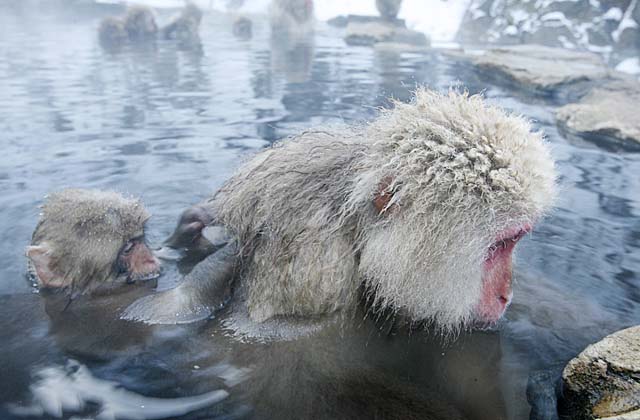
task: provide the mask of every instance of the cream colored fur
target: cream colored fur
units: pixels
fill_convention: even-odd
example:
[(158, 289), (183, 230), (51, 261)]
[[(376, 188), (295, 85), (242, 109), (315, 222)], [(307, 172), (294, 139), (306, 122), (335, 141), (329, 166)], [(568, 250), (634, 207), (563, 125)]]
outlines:
[[(415, 320), (434, 321), (444, 329), (455, 328), (470, 321), (481, 292), (481, 267), (489, 246), (503, 230), (534, 223), (548, 210), (554, 201), (556, 171), (542, 133), (532, 131), (527, 120), (485, 103), (482, 98), (452, 91), (444, 94), (420, 88), (411, 104), (397, 103), (368, 126), (321, 131), (309, 131), (275, 145), (246, 163), (211, 201), (220, 222), (237, 235), (244, 250), (243, 281), (247, 289), (250, 315), (257, 322), (279, 315), (319, 315), (354, 306), (362, 284), (374, 308), (390, 308)], [(394, 195), (383, 215), (377, 212), (372, 202), (381, 191)]]

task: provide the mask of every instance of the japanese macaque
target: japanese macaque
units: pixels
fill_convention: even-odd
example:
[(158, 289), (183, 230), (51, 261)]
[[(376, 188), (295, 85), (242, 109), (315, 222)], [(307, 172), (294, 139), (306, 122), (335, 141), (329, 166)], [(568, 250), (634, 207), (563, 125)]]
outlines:
[(298, 34), (308, 32), (312, 29), (314, 9), (313, 0), (272, 0), (270, 7), (270, 18), (272, 31), (280, 33)]
[(102, 47), (108, 50), (116, 51), (122, 47), (127, 41), (128, 36), (124, 26), (124, 21), (121, 19), (113, 17), (106, 17), (101, 23), (98, 31), (99, 35), (99, 41)]
[(232, 25), (232, 30), (234, 35), (238, 38), (244, 40), (249, 40), (252, 36), (252, 22), (249, 18), (242, 16), (235, 18)]
[(108, 17), (102, 20), (98, 30), (99, 40), (102, 47), (108, 50), (114, 51), (118, 50), (128, 43), (134, 43), (154, 39), (158, 29), (152, 11), (148, 8), (140, 6), (136, 6), (128, 9), (126, 14), (123, 18), (112, 17)]
[(189, 43), (194, 42), (199, 42), (199, 36), (198, 32), (203, 13), (197, 6), (192, 3), (187, 3), (180, 14), (176, 17), (166, 26), (161, 29), (162, 36), (166, 39), (176, 40), (180, 42), (185, 42)]
[(153, 13), (148, 7), (136, 6), (129, 9), (124, 19), (124, 25), (130, 40), (135, 42), (141, 40), (151, 39), (155, 37), (158, 29)]
[(401, 6), (402, 0), (376, 0), (376, 7), (382, 18), (389, 20), (392, 20), (396, 18), (399, 12)]
[[(234, 240), (212, 257), (224, 252), (232, 257), (235, 271), (226, 268), (212, 272), (211, 278), (221, 283), (220, 272), (233, 273), (235, 292), (243, 297), (250, 319), (259, 323), (277, 317), (315, 317), (351, 309), (364, 299), (372, 315), (390, 312), (450, 332), (473, 323), (494, 324), (504, 313), (512, 298), (512, 254), (516, 244), (550, 208), (555, 196), (555, 166), (541, 132), (533, 132), (525, 119), (485, 103), (481, 97), (452, 91), (445, 95), (421, 88), (411, 104), (399, 103), (368, 125), (340, 129), (309, 130), (261, 152), (241, 167), (214, 197), (189, 214), (208, 214), (202, 224), (213, 218), (213, 224), (223, 226)], [(135, 303), (127, 310), (127, 317), (149, 322), (161, 311), (178, 311), (185, 296), (198, 301), (198, 287), (186, 282), (172, 290), (153, 295)], [(219, 258), (222, 268), (232, 264), (223, 253)]]
[(145, 243), (144, 226), (149, 214), (139, 200), (125, 198), (117, 193), (92, 190), (68, 189), (50, 195), (43, 206), (41, 217), (33, 235), (31, 244), (27, 249), (30, 271), (40, 289), (64, 292), (71, 297), (86, 294), (106, 294), (128, 284), (157, 278), (160, 273), (159, 262)]

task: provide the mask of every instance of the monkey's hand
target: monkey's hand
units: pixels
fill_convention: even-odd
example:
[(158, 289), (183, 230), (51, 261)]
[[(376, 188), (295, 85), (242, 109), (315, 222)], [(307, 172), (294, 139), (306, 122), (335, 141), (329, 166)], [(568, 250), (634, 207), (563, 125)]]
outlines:
[(213, 222), (214, 218), (210, 209), (202, 205), (195, 205), (182, 213), (175, 229), (171, 236), (165, 240), (164, 245), (171, 248), (182, 249), (194, 249), (192, 250), (207, 249), (212, 245), (202, 234), (205, 227)]
[(186, 276), (181, 284), (175, 288), (144, 297), (131, 304), (121, 316), (122, 319), (153, 324), (174, 324), (189, 323), (205, 319), (213, 315), (215, 311), (223, 307), (229, 299), (231, 282), (234, 274), (237, 251), (237, 244), (233, 241), (202, 261)]

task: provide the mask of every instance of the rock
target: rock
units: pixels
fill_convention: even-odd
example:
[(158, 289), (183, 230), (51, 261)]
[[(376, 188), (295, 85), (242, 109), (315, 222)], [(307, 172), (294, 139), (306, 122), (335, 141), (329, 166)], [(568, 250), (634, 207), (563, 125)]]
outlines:
[[(471, 0), (456, 35), (456, 40), (461, 43), (477, 45), (494, 44), (505, 45), (517, 43), (532, 43), (601, 52), (607, 54), (640, 49), (636, 41), (638, 39), (635, 31), (640, 23), (640, 0), (539, 0)], [(620, 38), (625, 31), (623, 42), (615, 43), (611, 41)]]
[(598, 46), (605, 47), (612, 44), (613, 40), (610, 33), (603, 31), (598, 28), (587, 28), (587, 34), (590, 44)]
[(630, 51), (636, 54), (640, 48), (640, 28), (637, 26), (629, 26), (622, 29), (619, 33), (617, 37), (616, 48), (619, 51)]
[(330, 26), (339, 27), (341, 28), (346, 27), (349, 21), (349, 17), (344, 15), (340, 15), (338, 16), (337, 16), (327, 20), (327, 24)]
[(380, 42), (373, 45), (376, 51), (385, 52), (393, 52), (397, 53), (402, 52), (407, 52), (422, 53), (428, 50), (428, 45), (415, 45), (403, 43), (395, 42)]
[(406, 28), (406, 24), (404, 19), (383, 19), (379, 16), (357, 15), (342, 15), (329, 19), (327, 22), (328, 25), (336, 27), (347, 27), (351, 23), (377, 23), (390, 24), (397, 27), (401, 27)]
[(586, 30), (587, 36), (588, 36), (589, 44), (604, 47), (612, 45), (614, 42), (613, 38), (612, 33), (618, 26), (618, 22), (613, 20), (602, 20), (596, 24)]
[(553, 23), (546, 23), (550, 26), (546, 26), (544, 30), (532, 32), (524, 32), (521, 36), (522, 42), (526, 44), (537, 44), (555, 47), (566, 47), (575, 48), (576, 42), (570, 28), (557, 21), (550, 21)]
[(367, 23), (350, 23), (347, 25), (345, 37), (345, 42), (350, 45), (365, 45), (369, 46), (379, 42), (391, 41), (390, 40), (395, 32), (395, 26), (384, 23), (371, 22)]
[(566, 105), (558, 109), (556, 113), (556, 121), (562, 133), (570, 137), (578, 137), (595, 143), (606, 148), (618, 150), (640, 151), (640, 120), (637, 115), (640, 102), (640, 83), (630, 79), (610, 82), (595, 88), (578, 102)]
[(345, 42), (350, 45), (362, 45), (371, 46), (381, 42), (398, 43), (419, 46), (428, 46), (429, 42), (425, 34), (402, 27), (397, 26), (387, 22), (372, 22), (360, 23), (352, 22), (347, 25), (345, 36)]
[(589, 21), (597, 16), (601, 15), (601, 9), (592, 6), (588, 0), (580, 0), (576, 1), (568, 0), (564, 1), (556, 1), (550, 2), (548, 6), (544, 10), (545, 14), (556, 12), (561, 12), (565, 18), (567, 18), (571, 21)]
[(609, 71), (598, 55), (590, 53), (573, 51), (559, 48), (554, 48), (537, 45), (519, 45), (515, 46), (492, 49), (473, 59), (473, 63), (481, 72), (480, 76), (489, 79), (498, 84), (507, 84), (538, 95), (547, 96), (563, 100), (570, 97), (577, 97), (585, 93), (594, 81), (608, 77)]
[(616, 7), (622, 9), (620, 10), (625, 10), (629, 5), (631, 2), (631, 0), (600, 0), (600, 2), (604, 9), (609, 9), (613, 7)]
[(562, 375), (562, 388), (561, 410), (572, 419), (606, 419), (610, 420), (635, 419), (640, 419), (640, 325), (613, 333), (599, 342), (589, 346), (581, 353), (567, 364)]

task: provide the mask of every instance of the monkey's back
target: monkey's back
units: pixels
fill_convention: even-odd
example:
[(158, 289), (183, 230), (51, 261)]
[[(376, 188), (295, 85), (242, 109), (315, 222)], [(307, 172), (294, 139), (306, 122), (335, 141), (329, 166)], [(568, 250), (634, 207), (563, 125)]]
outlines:
[(243, 280), (249, 283), (249, 307), (253, 319), (262, 320), (278, 314), (310, 315), (331, 312), (344, 306), (354, 295), (357, 266), (353, 244), (355, 240), (355, 220), (351, 219), (345, 205), (353, 187), (354, 173), (368, 147), (366, 140), (358, 131), (309, 131), (280, 143), (256, 156), (240, 168), (234, 177), (227, 182), (213, 200), (218, 221), (238, 236), (245, 255)]

